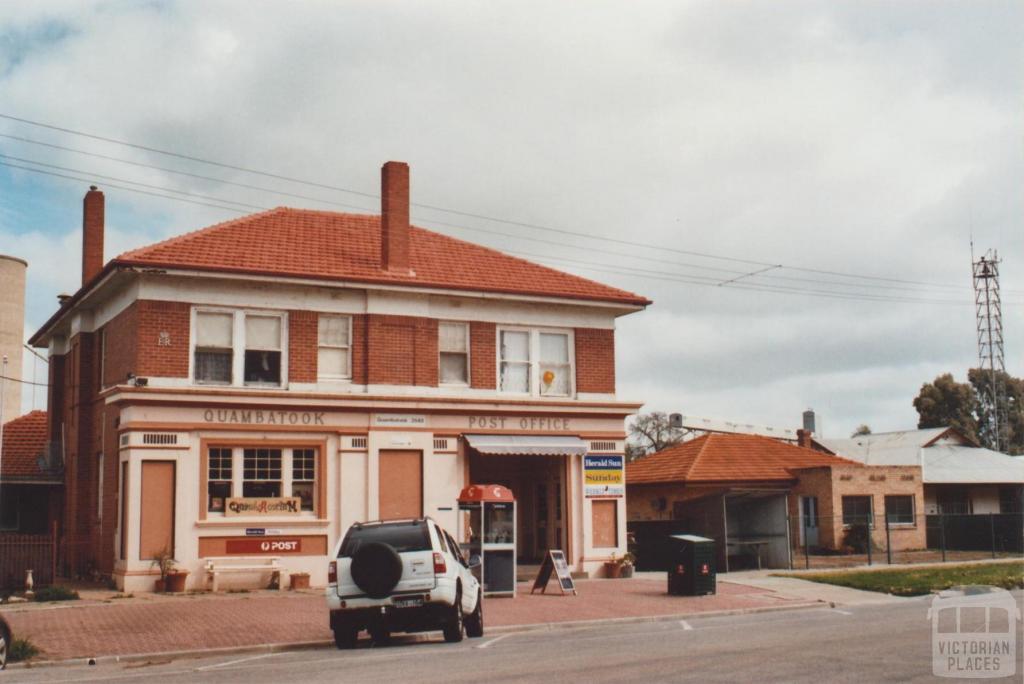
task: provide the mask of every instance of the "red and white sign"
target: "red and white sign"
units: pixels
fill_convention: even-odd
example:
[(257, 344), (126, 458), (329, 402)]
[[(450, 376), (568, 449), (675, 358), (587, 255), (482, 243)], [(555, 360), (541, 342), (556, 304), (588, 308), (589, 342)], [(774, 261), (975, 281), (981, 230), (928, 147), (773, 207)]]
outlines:
[(297, 554), (302, 552), (302, 538), (249, 538), (227, 539), (225, 543), (225, 550), (227, 555), (270, 555)]

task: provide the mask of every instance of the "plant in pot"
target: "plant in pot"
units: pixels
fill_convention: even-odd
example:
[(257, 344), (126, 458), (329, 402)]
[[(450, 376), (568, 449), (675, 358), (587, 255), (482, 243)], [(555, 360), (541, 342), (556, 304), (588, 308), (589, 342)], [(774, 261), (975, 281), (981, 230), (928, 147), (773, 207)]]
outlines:
[(188, 570), (177, 570), (177, 562), (173, 557), (169, 549), (165, 547), (151, 563), (160, 570), (160, 577), (156, 580), (155, 591), (179, 593), (184, 592)]
[(632, 552), (627, 552), (623, 557), (620, 564), (621, 566), (620, 576), (623, 578), (629, 578), (633, 577), (634, 569), (636, 558)]
[(610, 558), (610, 559), (604, 562), (604, 569), (605, 577), (611, 579), (621, 578), (622, 573), (623, 559), (617, 556), (617, 554), (613, 553)]

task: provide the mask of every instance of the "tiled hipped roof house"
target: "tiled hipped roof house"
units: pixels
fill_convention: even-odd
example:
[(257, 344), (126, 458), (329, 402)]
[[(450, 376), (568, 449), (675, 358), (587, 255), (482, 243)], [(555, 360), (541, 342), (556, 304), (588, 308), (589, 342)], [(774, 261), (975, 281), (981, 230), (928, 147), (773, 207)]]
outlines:
[[(68, 429), (65, 533), (72, 573), (95, 567), (129, 589), (144, 590), (153, 585), (152, 559), (169, 550), (190, 574), (189, 587), (203, 586), (204, 558), (257, 554), (245, 531), (270, 528), (288, 540), (288, 570), (306, 570), (315, 584), (325, 582), (327, 552), (351, 523), (361, 520), (430, 514), (454, 531), (461, 526), (455, 500), (463, 485), (492, 481), (513, 488), (519, 505), (519, 562), (535, 563), (545, 548), (565, 548), (574, 570), (588, 573), (625, 546), (623, 498), (584, 496), (582, 455), (594, 451), (622, 452), (624, 418), (640, 406), (616, 398), (614, 344), (615, 319), (651, 304), (641, 296), (409, 225), (409, 166), (389, 161), (382, 169), (381, 216), (279, 208), (190, 232), (103, 262), (104, 196), (93, 187), (84, 199), (82, 288), (63, 303), (30, 341), (50, 353), (50, 439), (63, 424)], [(286, 514), (259, 516), (252, 502), (270, 498), (295, 509)], [(502, 449), (493, 446), (495, 435), (510, 438)], [(535, 446), (515, 448), (525, 434)]]

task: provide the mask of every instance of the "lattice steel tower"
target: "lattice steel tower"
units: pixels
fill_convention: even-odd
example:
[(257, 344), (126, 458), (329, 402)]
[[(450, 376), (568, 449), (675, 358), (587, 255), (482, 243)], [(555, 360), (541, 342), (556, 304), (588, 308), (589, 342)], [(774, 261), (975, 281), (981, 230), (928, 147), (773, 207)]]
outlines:
[(1005, 374), (1004, 347), (999, 282), (999, 260), (997, 252), (991, 251), (973, 263), (973, 282), (975, 294), (979, 369), (988, 373), (990, 382), (980, 398), (983, 410), (988, 422), (987, 428), (992, 436), (993, 448), (998, 451), (1007, 441), (1007, 411), (1005, 392), (1002, 381)]

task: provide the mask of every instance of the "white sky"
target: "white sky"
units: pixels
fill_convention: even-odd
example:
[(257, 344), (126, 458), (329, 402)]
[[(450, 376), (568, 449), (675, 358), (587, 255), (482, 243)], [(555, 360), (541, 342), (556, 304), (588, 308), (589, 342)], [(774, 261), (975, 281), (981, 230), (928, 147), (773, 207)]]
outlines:
[[(912, 400), (921, 384), (948, 370), (963, 380), (976, 355), (969, 263), (971, 231), (979, 251), (995, 247), (1002, 255), (1007, 370), (1019, 376), (1024, 319), (1021, 78), (1024, 6), (1011, 2), (798, 2), (439, 3), (75, 2), (0, 3), (0, 113), (374, 194), (384, 160), (406, 160), (412, 167), (413, 202), (663, 247), (658, 251), (414, 208), (417, 224), (509, 251), (546, 255), (552, 265), (644, 294), (656, 301), (648, 311), (619, 320), (619, 396), (647, 401), (647, 408), (793, 428), (805, 407), (817, 410), (826, 436), (843, 437), (864, 421), (877, 431), (915, 427)], [(30, 260), (27, 336), (54, 311), (56, 293), (75, 290), (79, 281), (81, 198), (88, 184), (0, 167), (0, 251)], [(942, 300), (946, 303), (860, 301), (672, 282), (670, 275), (736, 277), (693, 266), (755, 271), (753, 266), (677, 254), (674, 248), (770, 263), (961, 286), (897, 288), (878, 280), (859, 290), (817, 282), (744, 279), (755, 284)], [(235, 216), (232, 212), (126, 193), (97, 178), (108, 198), (107, 259), (124, 250)], [(262, 206), (288, 205), (331, 209), (329, 205), (202, 181), (0, 138), (0, 154)], [(1, 133), (378, 210), (372, 199), (209, 167), (0, 119)], [(782, 269), (764, 275), (834, 281), (836, 277)], [(556, 258), (606, 264), (596, 270)], [(471, 231), (465, 227), (510, 233), (513, 238)], [(626, 275), (623, 266), (660, 273)]]

